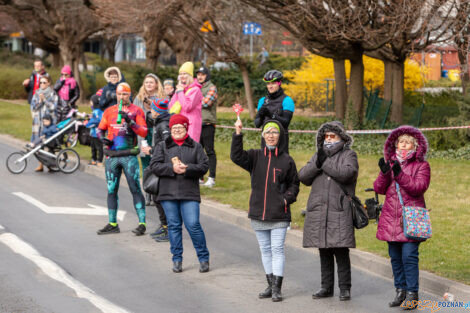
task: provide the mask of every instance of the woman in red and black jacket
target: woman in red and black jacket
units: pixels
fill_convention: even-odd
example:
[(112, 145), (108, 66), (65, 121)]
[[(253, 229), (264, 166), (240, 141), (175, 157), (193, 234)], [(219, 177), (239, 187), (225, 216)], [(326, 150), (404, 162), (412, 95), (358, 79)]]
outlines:
[(281, 289), (285, 259), (284, 250), (284, 242), (291, 219), (290, 204), (295, 203), (299, 188), (299, 181), (294, 160), (284, 151), (285, 139), (283, 126), (277, 121), (273, 120), (266, 121), (262, 128), (262, 135), (265, 140), (265, 146), (261, 149), (243, 150), (242, 122), (238, 119), (235, 125), (237, 130), (233, 136), (231, 150), (231, 158), (233, 162), (249, 172), (251, 176), (251, 192), (248, 216), (255, 231), (260, 247), (263, 265), (268, 283), (268, 288), (263, 292), (259, 294), (259, 298), (267, 298), (271, 297), (274, 302), (282, 301)]

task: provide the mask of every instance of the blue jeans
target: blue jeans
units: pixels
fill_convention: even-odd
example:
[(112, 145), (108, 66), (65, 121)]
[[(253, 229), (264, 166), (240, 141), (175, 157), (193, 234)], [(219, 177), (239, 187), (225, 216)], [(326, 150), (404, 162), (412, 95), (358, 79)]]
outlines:
[(419, 288), (419, 242), (388, 242), (389, 250), (389, 255), (391, 259), (391, 263), (393, 272), (395, 288), (403, 289), (410, 292), (418, 292)]
[(183, 222), (190, 236), (200, 262), (204, 262), (209, 261), (209, 252), (207, 248), (205, 236), (199, 220), (200, 209), (199, 202), (195, 201), (175, 200), (160, 201), (164, 209), (168, 224), (168, 230), (170, 245), (170, 250), (173, 255), (172, 262), (181, 262), (183, 258), (182, 227)]
[(266, 274), (272, 274), (276, 276), (283, 276), (284, 266), (285, 262), (284, 245), (287, 229), (288, 228), (275, 228), (277, 229), (265, 230), (256, 230), (255, 233), (257, 237), (260, 248), (261, 253), (262, 261)]

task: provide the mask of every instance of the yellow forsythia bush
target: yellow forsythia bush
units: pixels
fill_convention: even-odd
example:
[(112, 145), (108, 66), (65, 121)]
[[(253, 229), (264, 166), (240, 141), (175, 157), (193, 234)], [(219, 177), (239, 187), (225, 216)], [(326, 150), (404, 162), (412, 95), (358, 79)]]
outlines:
[[(331, 106), (332, 100), (334, 81), (334, 77), (333, 60), (312, 54), (307, 59), (298, 70), (284, 72), (284, 76), (291, 82), (283, 87), (288, 95), (294, 99), (296, 105), (303, 107), (310, 107), (314, 109), (325, 109), (327, 94), (327, 79), (329, 79), (328, 98)], [(364, 85), (367, 89), (372, 90), (378, 89), (383, 90), (384, 72), (384, 66), (382, 61), (365, 56), (363, 58), (365, 71), (364, 72)], [(422, 87), (424, 82), (423, 79), (425, 73), (415, 61), (407, 60), (405, 63), (405, 75), (404, 86), (406, 90), (412, 90)], [(350, 66), (349, 61), (346, 61), (346, 76), (349, 80), (350, 70)]]

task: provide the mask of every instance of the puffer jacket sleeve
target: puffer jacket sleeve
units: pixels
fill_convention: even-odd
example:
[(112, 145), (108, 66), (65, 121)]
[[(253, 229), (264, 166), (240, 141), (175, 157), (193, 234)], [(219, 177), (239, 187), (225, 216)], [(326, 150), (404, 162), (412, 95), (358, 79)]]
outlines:
[(388, 171), (385, 175), (380, 171), (379, 170), (379, 175), (375, 181), (374, 182), (374, 191), (378, 193), (379, 194), (385, 195), (386, 192), (392, 181), (391, 172), (392, 171)]
[(298, 176), (300, 180), (303, 184), (307, 186), (311, 186), (315, 178), (323, 171), (316, 166), (317, 153), (315, 153), (305, 166), (301, 168), (298, 174)]
[(201, 145), (195, 142), (194, 154), (195, 153), (196, 153), (196, 157), (197, 163), (193, 164), (185, 164), (188, 166), (185, 171), (184, 176), (188, 178), (198, 178), (202, 176), (208, 171), (209, 167), (208, 158), (203, 149)]
[(233, 162), (241, 167), (251, 173), (253, 166), (253, 154), (248, 151), (243, 150), (243, 134), (237, 135), (235, 132), (232, 137), (231, 152), (230, 157)]
[(403, 190), (410, 195), (416, 197), (421, 195), (425, 193), (429, 186), (430, 182), (431, 170), (428, 162), (422, 162), (418, 167), (416, 173), (413, 177), (401, 171), (399, 175), (395, 179)]
[(165, 163), (165, 161), (164, 142), (160, 142), (160, 143), (156, 145), (149, 165), (153, 173), (158, 176), (164, 176), (173, 177), (176, 175), (173, 170), (173, 165), (171, 162)]
[(284, 198), (286, 201), (288, 205), (289, 205), (295, 202), (297, 198), (297, 196), (299, 192), (299, 187), (300, 183), (295, 163), (292, 159), (290, 163), (291, 165), (287, 174), (287, 189), (285, 193), (284, 194)]
[(56, 82), (53, 88), (56, 93), (58, 93), (60, 89), (61, 89), (65, 82), (66, 81), (59, 78)]
[(322, 166), (322, 170), (328, 175), (340, 183), (347, 184), (354, 180), (357, 176), (359, 168), (357, 157), (357, 154), (352, 150), (345, 150), (344, 154), (343, 162), (334, 162), (332, 158), (327, 158), (324, 162)]
[(69, 102), (72, 106), (74, 106), (76, 101), (79, 99), (80, 95), (80, 89), (78, 83), (79, 82), (77, 82), (75, 87), (72, 92), (73, 94)]

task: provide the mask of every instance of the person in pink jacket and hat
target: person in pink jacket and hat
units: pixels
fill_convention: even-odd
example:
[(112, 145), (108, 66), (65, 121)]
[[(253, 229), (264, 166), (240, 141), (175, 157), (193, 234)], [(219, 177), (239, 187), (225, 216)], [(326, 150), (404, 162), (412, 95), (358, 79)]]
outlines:
[(187, 117), (189, 121), (189, 126), (188, 135), (195, 141), (199, 143), (202, 126), (202, 98), (201, 85), (194, 77), (194, 64), (191, 62), (186, 62), (179, 68), (178, 82), (175, 93), (171, 99), (169, 106), (170, 113), (179, 113)]
[(384, 144), (384, 157), (379, 160), (379, 166), (380, 170), (378, 178), (374, 181), (374, 189), (377, 193), (385, 195), (385, 200), (379, 220), (376, 238), (387, 242), (392, 266), (396, 296), (394, 300), (389, 303), (389, 307), (404, 306), (408, 309), (415, 309), (417, 305), (419, 284), (419, 242), (408, 238), (404, 235), (403, 226), (402, 207), (397, 190), (396, 183), (398, 183), (404, 206), (411, 206), (426, 207), (424, 198), (424, 194), (429, 187), (431, 174), (430, 165), (425, 159), (428, 146), (427, 140), (420, 130), (410, 126), (401, 126), (392, 131)]
[(80, 90), (77, 82), (74, 77), (70, 65), (65, 65), (61, 70), (61, 74), (54, 86), (54, 90), (57, 94), (59, 98), (56, 111), (57, 117), (57, 122), (63, 121), (71, 109), (76, 107), (75, 103), (79, 99), (80, 95)]

